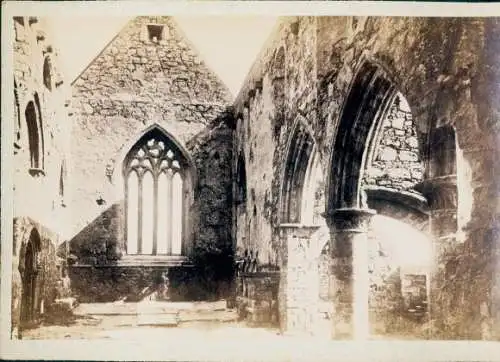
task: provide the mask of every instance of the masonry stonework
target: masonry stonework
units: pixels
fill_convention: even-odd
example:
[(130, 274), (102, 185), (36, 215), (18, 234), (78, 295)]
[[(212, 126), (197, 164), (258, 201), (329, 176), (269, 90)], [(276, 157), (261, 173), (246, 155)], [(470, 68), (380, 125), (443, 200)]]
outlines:
[[(496, 340), (500, 338), (499, 218), (499, 148), (500, 21), (494, 18), (282, 17), (252, 66), (235, 100), (195, 51), (171, 17), (143, 16), (132, 19), (72, 83), (72, 97), (57, 68), (57, 51), (48, 42), (43, 18), (14, 17), (14, 241), (12, 299), (12, 334), (39, 322), (64, 293), (85, 302), (138, 301), (169, 279), (168, 300), (228, 298), (251, 325), (279, 326), (282, 332), (359, 339), (375, 334), (435, 339), (473, 339)], [(130, 223), (130, 165), (161, 173), (164, 160), (170, 173), (182, 173), (180, 220), (175, 219), (182, 236), (180, 251), (161, 254), (130, 250), (131, 223), (140, 228), (149, 220), (141, 214)], [(64, 263), (70, 263), (71, 290), (60, 291)], [(147, 162), (138, 147), (151, 146)], [(158, 225), (158, 202), (151, 217)], [(164, 224), (174, 224), (170, 210)], [(158, 192), (159, 177), (153, 181), (154, 192)], [(156, 241), (158, 229), (151, 231)]]
[[(139, 17), (130, 21), (125, 27), (84, 71), (73, 84), (73, 97), (77, 113), (73, 136), (75, 140), (72, 149), (73, 157), (79, 160), (73, 170), (75, 177), (86, 181), (75, 188), (71, 206), (80, 211), (73, 219), (74, 236), (70, 242), (71, 252), (78, 258), (72, 272), (76, 279), (78, 265), (96, 265), (119, 264), (126, 252), (125, 247), (126, 234), (124, 188), (122, 173), (124, 155), (147, 129), (158, 128), (164, 130), (184, 147), (193, 165), (193, 178), (184, 238), (185, 255), (190, 257), (192, 253), (218, 253), (231, 249), (231, 169), (232, 147), (231, 130), (232, 116), (228, 109), (230, 97), (226, 88), (207, 68), (170, 17)], [(128, 289), (138, 289), (133, 279), (122, 278)], [(83, 273), (79, 278), (80, 294), (86, 290)], [(99, 199), (105, 201), (100, 205), (95, 202)], [(111, 293), (108, 298), (120, 297)], [(100, 278), (104, 284), (106, 277)]]
[[(383, 127), (379, 150), (374, 155), (375, 166), (366, 179), (367, 183), (401, 191), (411, 191), (416, 201), (425, 198), (431, 209), (430, 217), (437, 219), (439, 204), (454, 205), (453, 186), (448, 193), (436, 183), (433, 194), (419, 186), (419, 181), (431, 178), (433, 170), (442, 175), (453, 173), (453, 157), (437, 150), (447, 148), (443, 143), (428, 144), (436, 128), (449, 124), (456, 136), (457, 152), (462, 156), (455, 179), (473, 200), (473, 205), (457, 225), (455, 214), (467, 204), (446, 206), (450, 216), (434, 225), (431, 232), (437, 253), (431, 276), (430, 304), (440, 304), (431, 317), (434, 338), (493, 338), (490, 311), (481, 316), (480, 305), (484, 305), (483, 311), (492, 310), (494, 274), (491, 268), (496, 263), (485, 255), (495, 249), (491, 231), (496, 219), (494, 201), (499, 197), (491, 171), (498, 166), (491, 156), (496, 152), (497, 133), (491, 129), (491, 116), (498, 107), (493, 100), (494, 79), (498, 79), (498, 65), (494, 65), (491, 49), (495, 48), (498, 20), (350, 17), (290, 17), (280, 22), (264, 47), (252, 68), (235, 102), (235, 114), (240, 116), (241, 127), (237, 128), (235, 141), (244, 152), (247, 165), (248, 202), (246, 208), (247, 228), (244, 236), (239, 236), (236, 244), (258, 250), (263, 262), (274, 261), (286, 273), (278, 257), (280, 192), (288, 139), (298, 114), (313, 137), (325, 177), (325, 195), (331, 195), (328, 182), (332, 183), (331, 171), (339, 165), (329, 165), (345, 101), (358, 71), (368, 62), (380, 65), (380, 72), (388, 74), (388, 85), (406, 97), (409, 107), (389, 109), (390, 126)], [(451, 275), (468, 275), (455, 271), (444, 274), (444, 261), (461, 254), (460, 270), (474, 270), (474, 281), (458, 280)], [(457, 295), (475, 295), (456, 305), (438, 302), (443, 298), (456, 301)], [(284, 69), (275, 66), (277, 58), (284, 59)], [(447, 325), (450, 314), (454, 316), (454, 329)], [(452, 291), (443, 292), (442, 285), (454, 286)], [(356, 142), (356, 131), (352, 131), (350, 142)], [(480, 259), (485, 261), (481, 269), (476, 262)], [(483, 72), (487, 67), (490, 78), (486, 78)], [(400, 197), (395, 195), (394, 202), (401, 202)], [(454, 237), (460, 230), (460, 241)], [(484, 244), (482, 234), (490, 241)], [(468, 250), (467, 257), (460, 250)]]
[(13, 39), (14, 55), (13, 59), (14, 69), (14, 152), (14, 221), (12, 297), (12, 337), (17, 338), (22, 329), (31, 327), (42, 321), (58, 296), (56, 292), (56, 286), (61, 277), (61, 268), (64, 263), (65, 254), (55, 255), (62, 242), (68, 235), (69, 214), (67, 204), (71, 182), (68, 170), (71, 161), (69, 155), (71, 120), (70, 93), (58, 69), (58, 52), (53, 46), (47, 34), (48, 24), (43, 18), (31, 17), (15, 17), (13, 21), (15, 38)]

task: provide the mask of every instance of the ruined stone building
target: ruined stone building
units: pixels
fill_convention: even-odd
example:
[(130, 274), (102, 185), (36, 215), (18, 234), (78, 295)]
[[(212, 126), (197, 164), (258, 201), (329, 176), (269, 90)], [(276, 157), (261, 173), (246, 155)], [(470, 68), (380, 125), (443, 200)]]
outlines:
[(250, 70), (234, 101), (222, 83), (207, 67), (171, 17), (139, 17), (131, 20), (72, 83), (71, 110), (55, 67), (54, 52), (46, 46), (36, 18), (16, 18), (15, 63), (16, 121), (15, 149), (16, 167), (13, 307), (28, 306), (29, 311), (14, 315), (17, 324), (43, 312), (39, 304), (55, 301), (50, 284), (61, 277), (52, 260), (68, 264), (71, 294), (82, 302), (137, 301), (168, 276), (170, 300), (226, 298), (251, 325), (272, 324), (285, 333), (307, 334), (336, 339), (363, 339), (373, 335), (411, 336), (415, 338), (500, 339), (500, 293), (498, 241), (498, 139), (500, 79), (500, 22), (493, 18), (286, 17), (280, 20)]
[(42, 19), (34, 17), (15, 17), (14, 22), (14, 106), (14, 133), (13, 138), (14, 160), (14, 223), (12, 291), (12, 319), (13, 329), (17, 329), (20, 322), (26, 324), (36, 322), (48, 306), (46, 302), (54, 300), (57, 283), (62, 277), (62, 270), (65, 262), (64, 255), (57, 255), (57, 247), (69, 237), (68, 192), (69, 188), (68, 169), (70, 165), (69, 151), (70, 145), (71, 120), (70, 91), (57, 68), (58, 54), (45, 34), (46, 22)]

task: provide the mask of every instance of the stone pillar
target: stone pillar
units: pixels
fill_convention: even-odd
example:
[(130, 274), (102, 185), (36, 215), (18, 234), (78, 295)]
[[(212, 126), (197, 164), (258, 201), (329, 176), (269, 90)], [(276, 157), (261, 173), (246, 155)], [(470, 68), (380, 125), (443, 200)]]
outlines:
[(283, 334), (314, 334), (315, 322), (317, 316), (319, 299), (317, 258), (319, 254), (314, 235), (320, 226), (306, 226), (298, 224), (282, 224), (280, 228), (282, 233), (283, 253), (281, 269), (280, 292), (280, 328)]
[(369, 336), (369, 297), (368, 248), (368, 227), (372, 217), (376, 212), (370, 209), (358, 208), (336, 209), (332, 214), (327, 216), (327, 221), (332, 233), (330, 249), (332, 253), (333, 263), (331, 272), (334, 303), (333, 328), (333, 339), (345, 339), (366, 340)]

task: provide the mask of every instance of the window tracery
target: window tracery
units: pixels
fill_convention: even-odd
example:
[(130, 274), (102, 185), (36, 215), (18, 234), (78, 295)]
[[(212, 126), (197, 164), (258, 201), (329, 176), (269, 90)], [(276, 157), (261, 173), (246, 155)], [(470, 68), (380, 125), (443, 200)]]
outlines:
[(182, 247), (184, 215), (184, 191), (187, 163), (180, 151), (167, 137), (155, 132), (144, 137), (132, 148), (127, 157), (124, 166), (127, 207), (127, 254), (164, 255), (182, 255)]

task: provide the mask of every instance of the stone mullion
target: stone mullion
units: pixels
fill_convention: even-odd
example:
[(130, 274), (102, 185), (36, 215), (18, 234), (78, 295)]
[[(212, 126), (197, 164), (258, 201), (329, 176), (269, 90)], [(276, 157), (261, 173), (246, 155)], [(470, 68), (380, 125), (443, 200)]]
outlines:
[(172, 254), (172, 247), (173, 225), (172, 219), (173, 209), (173, 204), (172, 200), (173, 190), (173, 172), (167, 172), (168, 185), (167, 190), (167, 198), (168, 202), (167, 207), (167, 216), (168, 214), (167, 222), (169, 225), (167, 236), (167, 254), (170, 255)]
[(180, 173), (182, 181), (182, 207), (180, 211), (182, 216), (181, 218), (182, 222), (181, 237), (181, 255), (187, 255), (187, 251), (190, 246), (187, 245), (187, 240), (190, 240), (187, 236), (187, 226), (190, 222), (186, 216), (187, 212), (186, 211), (189, 207), (186, 189), (186, 176), (181, 169)]
[[(129, 201), (129, 181), (130, 171), (127, 171), (125, 179), (124, 177), (125, 189), (125, 240), (124, 245), (125, 253), (128, 254), (128, 237), (129, 239), (128, 232), (129, 227), (128, 223), (129, 205), (128, 207)], [(68, 251), (66, 255), (70, 255)], [(66, 242), (67, 245), (69, 245), (69, 242)]]
[(153, 178), (154, 186), (154, 195), (153, 202), (154, 206), (153, 215), (154, 220), (153, 221), (153, 245), (152, 254), (155, 255), (157, 254), (157, 240), (158, 234), (157, 232), (159, 219), (158, 221), (158, 183), (159, 174), (160, 174), (159, 170), (154, 170), (155, 172), (153, 173), (154, 179)]
[(143, 177), (143, 173), (139, 174), (138, 175), (138, 220), (137, 249), (137, 254), (142, 254), (142, 225), (143, 203), (142, 192), (143, 190), (142, 185)]

